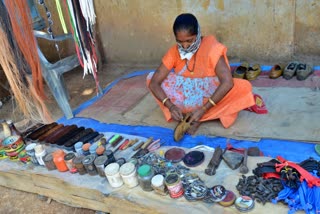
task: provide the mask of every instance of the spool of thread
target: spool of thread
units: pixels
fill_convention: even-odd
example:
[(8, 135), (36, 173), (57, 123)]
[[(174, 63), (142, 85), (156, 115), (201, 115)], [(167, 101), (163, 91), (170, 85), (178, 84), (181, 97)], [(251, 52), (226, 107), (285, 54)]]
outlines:
[(53, 161), (53, 155), (52, 153), (48, 153), (43, 159), (44, 162), (46, 167), (49, 171), (57, 169), (56, 166)]
[(56, 150), (53, 154), (53, 160), (55, 164), (57, 169), (59, 170), (57, 171), (64, 172), (69, 170), (64, 160), (65, 152), (62, 150)]
[(109, 143), (113, 146), (116, 146), (117, 143), (120, 142), (120, 141), (123, 137), (121, 135), (117, 134), (115, 135), (114, 136), (114, 137), (110, 139)]
[(104, 156), (105, 154), (108, 158), (108, 164), (113, 163), (115, 162), (115, 158), (113, 154), (112, 150), (107, 150), (104, 152)]
[(165, 183), (167, 187), (170, 197), (176, 199), (174, 198), (179, 198), (184, 195), (184, 191), (181, 180), (178, 174), (174, 173), (170, 173), (172, 174), (168, 174), (165, 179)]
[(73, 159), (73, 163), (77, 171), (80, 175), (83, 175), (87, 173), (87, 172), (82, 162), (84, 158), (84, 156), (78, 156)]
[(98, 173), (94, 164), (94, 159), (95, 161), (96, 156), (91, 154), (91, 155), (86, 156), (83, 160), (82, 162), (85, 168), (89, 175), (97, 175)]
[(102, 146), (98, 146), (98, 148), (96, 150), (96, 154), (99, 156), (103, 155), (104, 151), (105, 151), (105, 147), (101, 145)]
[(74, 145), (75, 150), (78, 155), (83, 155), (83, 149), (82, 151), (83, 142), (80, 141), (78, 142)]
[(90, 154), (89, 149), (91, 145), (90, 143), (85, 143), (85, 145), (84, 143), (82, 147), (83, 155), (89, 155)]
[(98, 148), (98, 144), (97, 143), (93, 143), (89, 148), (89, 153), (95, 155), (96, 155), (96, 149)]

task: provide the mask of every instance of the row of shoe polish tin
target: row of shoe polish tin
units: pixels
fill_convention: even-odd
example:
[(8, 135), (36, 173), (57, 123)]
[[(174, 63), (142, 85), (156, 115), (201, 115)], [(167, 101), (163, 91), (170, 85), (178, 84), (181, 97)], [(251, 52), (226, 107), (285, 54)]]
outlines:
[[(289, 80), (296, 76), (298, 81), (299, 80), (304, 80), (308, 78), (313, 72), (313, 66), (310, 64), (305, 63), (296, 61), (294, 61), (287, 64), (276, 64), (270, 69), (268, 77), (272, 79), (276, 79), (283, 75), (283, 79)], [(248, 62), (244, 62), (240, 64), (242, 65), (237, 66), (233, 72), (233, 77), (236, 78), (246, 79), (250, 81), (257, 79), (257, 77), (261, 74), (262, 70), (260, 65), (255, 63), (252, 67)]]

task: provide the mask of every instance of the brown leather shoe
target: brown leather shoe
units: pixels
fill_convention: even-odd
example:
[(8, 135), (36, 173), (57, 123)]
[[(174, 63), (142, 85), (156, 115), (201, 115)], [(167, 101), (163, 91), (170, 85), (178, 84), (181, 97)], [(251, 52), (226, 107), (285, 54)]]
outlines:
[(284, 69), (285, 66), (283, 65), (278, 64), (274, 65), (271, 69), (269, 74), (269, 78), (274, 79), (278, 78), (278, 77), (282, 76)]
[(233, 73), (233, 77), (236, 78), (244, 79), (245, 77), (246, 72), (247, 72), (249, 67), (249, 63), (248, 62), (244, 62), (239, 66), (237, 67)]
[(253, 65), (251, 68), (250, 66), (246, 74), (246, 79), (250, 81), (253, 80), (254, 80), (259, 76), (261, 72), (261, 68), (259, 64), (257, 64)]

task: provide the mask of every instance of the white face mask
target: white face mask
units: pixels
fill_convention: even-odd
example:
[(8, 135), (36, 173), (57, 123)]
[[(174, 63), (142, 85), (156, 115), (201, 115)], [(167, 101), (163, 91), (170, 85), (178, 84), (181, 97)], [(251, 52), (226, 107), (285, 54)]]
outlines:
[(190, 60), (194, 54), (199, 48), (201, 43), (201, 34), (200, 27), (198, 24), (198, 33), (195, 42), (191, 44), (188, 48), (184, 49), (180, 43), (178, 43), (178, 48), (180, 56), (180, 57), (182, 60), (185, 59)]

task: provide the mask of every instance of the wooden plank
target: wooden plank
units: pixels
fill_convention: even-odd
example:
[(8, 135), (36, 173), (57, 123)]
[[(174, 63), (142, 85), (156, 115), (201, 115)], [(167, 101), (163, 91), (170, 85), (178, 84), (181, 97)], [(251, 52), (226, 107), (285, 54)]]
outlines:
[(115, 214), (119, 213), (123, 214), (130, 213), (145, 214), (158, 213), (157, 211), (133, 202), (119, 198), (110, 195), (106, 197), (104, 194), (97, 190), (76, 186), (51, 175), (34, 173), (25, 170), (19, 171), (15, 170), (1, 171), (0, 169), (0, 185), (3, 186), (14, 189), (46, 196), (64, 204), (72, 206), (86, 208)]

